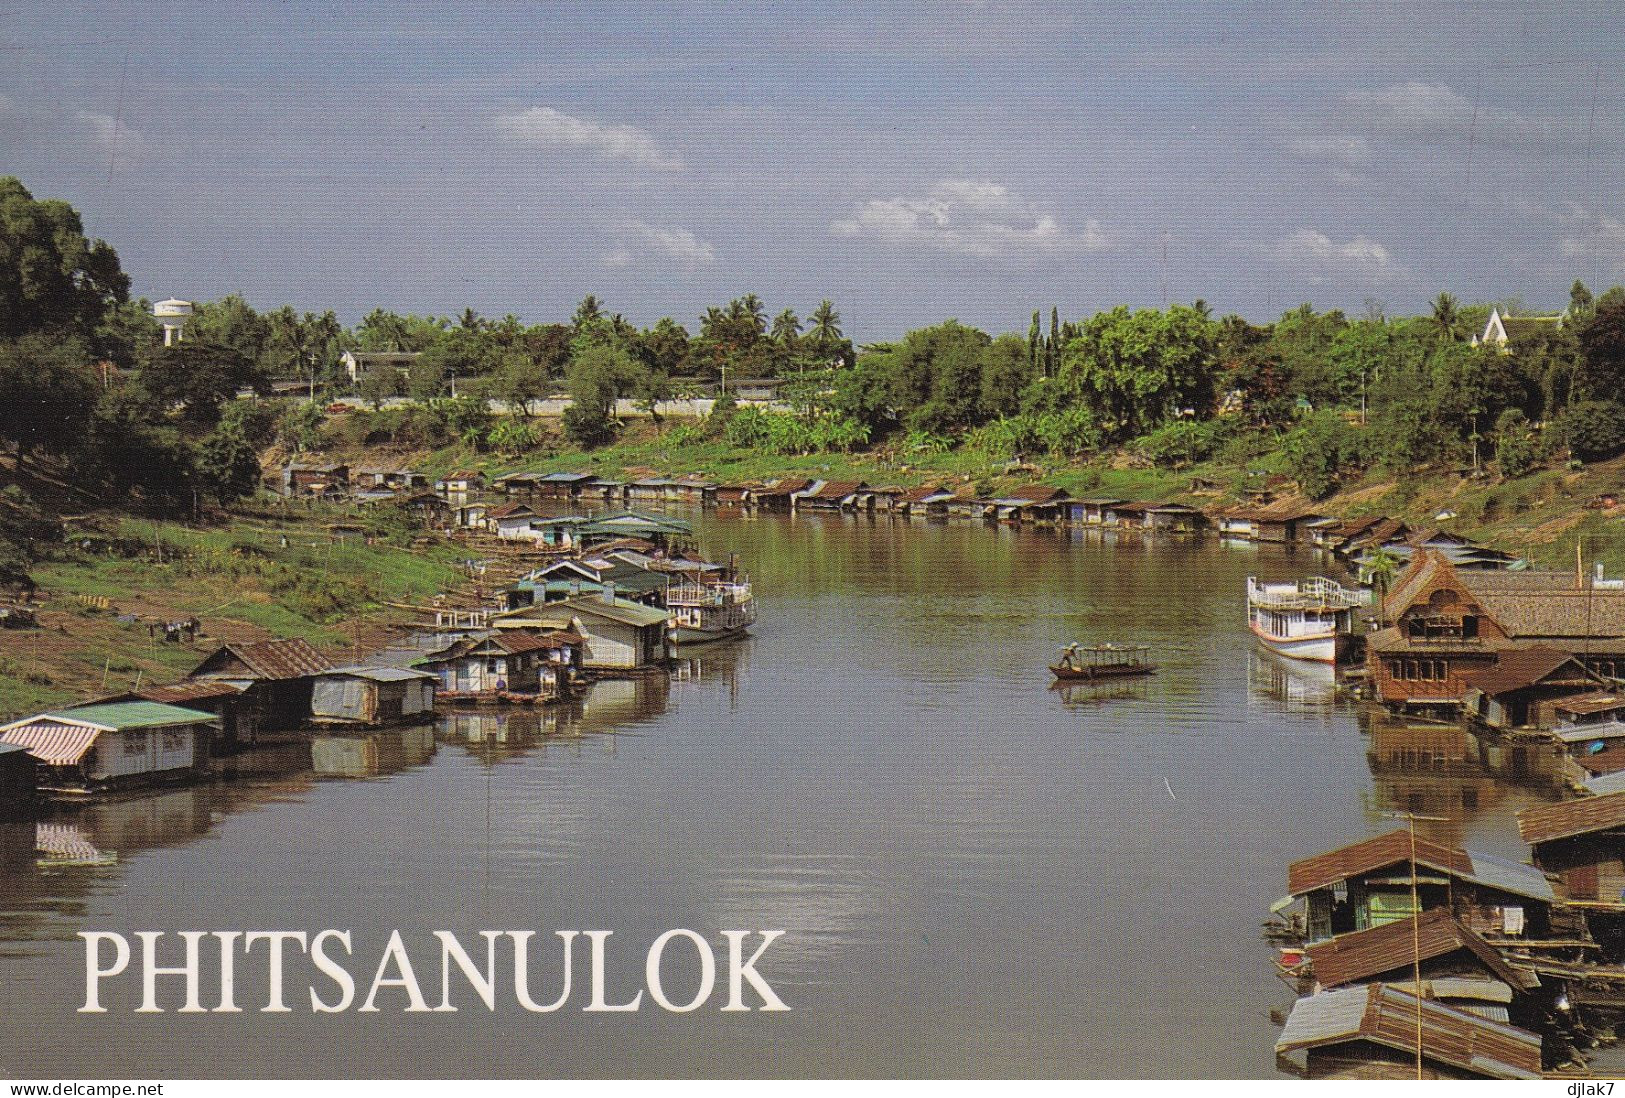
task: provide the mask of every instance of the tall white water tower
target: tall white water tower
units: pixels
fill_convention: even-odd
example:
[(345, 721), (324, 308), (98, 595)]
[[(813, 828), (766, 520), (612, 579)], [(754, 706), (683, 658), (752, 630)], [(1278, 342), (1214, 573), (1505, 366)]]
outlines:
[(194, 305), (187, 301), (171, 298), (157, 303), (152, 311), (162, 326), (164, 334), (164, 346), (168, 347), (183, 340), (185, 326), (194, 314)]

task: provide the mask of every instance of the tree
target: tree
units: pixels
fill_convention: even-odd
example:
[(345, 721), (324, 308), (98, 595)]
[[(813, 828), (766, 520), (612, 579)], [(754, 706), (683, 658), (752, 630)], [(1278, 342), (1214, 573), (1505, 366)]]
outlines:
[(1064, 352), (1051, 402), (1073, 400), (1087, 408), (1109, 441), (1137, 436), (1180, 414), (1204, 415), (1212, 408), (1216, 325), (1188, 306), (1177, 305), (1165, 310), (1132, 310), (1123, 305), (1089, 319)]
[(1570, 406), (1558, 420), (1557, 427), (1574, 457), (1583, 461), (1599, 460), (1610, 457), (1625, 448), (1625, 406), (1613, 400), (1581, 401)]
[(35, 333), (9, 341), (0, 341), (0, 441), (10, 445), (21, 458), (35, 451), (57, 454), (69, 453), (79, 441), (85, 410), (97, 399), (99, 384), (85, 364), (85, 345), (81, 339), (64, 339), (45, 333)]
[(567, 438), (583, 449), (595, 448), (609, 442), (616, 432), (615, 401), (632, 382), (641, 367), (623, 349), (605, 345), (589, 347), (572, 363), (567, 378), (571, 401), (562, 418), (562, 426)]
[(801, 324), (794, 310), (790, 308), (786, 308), (774, 319), (771, 331), (771, 339), (786, 349), (793, 349), (801, 330)]
[(1616, 294), (1611, 290), (1598, 301), (1593, 313), (1580, 326), (1577, 337), (1582, 359), (1583, 381), (1575, 387), (1585, 395), (1599, 397), (1616, 395), (1625, 392), (1625, 294)]
[(405, 386), (399, 373), (395, 368), (386, 365), (372, 368), (363, 374), (357, 387), (358, 393), (362, 398), (372, 405), (374, 411), (380, 410), (386, 401), (403, 394)]
[(199, 450), (196, 461), (196, 480), (199, 488), (223, 505), (253, 494), (259, 486), (261, 474), (257, 449), (241, 432), (223, 424), (205, 439)]
[(531, 403), (546, 397), (553, 388), (546, 365), (522, 353), (510, 353), (492, 377), (488, 392), (493, 396), (520, 410), (527, 416), (531, 415)]
[(1459, 305), (1455, 297), (1447, 292), (1441, 292), (1432, 304), (1431, 323), (1438, 337), (1445, 342), (1455, 342), (1460, 338), (1462, 322)]
[(244, 387), (262, 395), (270, 392), (269, 383), (255, 359), (250, 359), (234, 346), (191, 339), (157, 350), (139, 378), (139, 389), (150, 400), (152, 412), (160, 416), (175, 415), (188, 426), (210, 428), (218, 421), (223, 406)]
[(1045, 361), (1044, 376), (1051, 376), (1055, 371), (1062, 351), (1058, 313), (1058, 307), (1052, 306), (1050, 322), (1050, 333), (1045, 352)]
[(129, 282), (112, 247), (102, 241), (86, 239), (79, 214), (64, 200), (36, 200), (15, 176), (0, 178), (0, 340), (13, 339), (33, 331), (54, 331), (78, 337), (96, 351), (98, 330), (109, 311), (128, 300)]
[(1570, 319), (1574, 321), (1582, 320), (1589, 316), (1594, 306), (1594, 300), (1591, 293), (1581, 280), (1576, 279), (1571, 287), (1570, 296)]
[(232, 293), (218, 301), (197, 306), (193, 321), (188, 324), (186, 335), (188, 341), (198, 341), (229, 348), (245, 361), (257, 365), (264, 357), (269, 334), (269, 324), (238, 294)]
[(825, 358), (841, 350), (844, 338), (840, 325), (841, 317), (830, 300), (824, 299), (811, 315), (807, 334), (810, 342), (821, 357)]

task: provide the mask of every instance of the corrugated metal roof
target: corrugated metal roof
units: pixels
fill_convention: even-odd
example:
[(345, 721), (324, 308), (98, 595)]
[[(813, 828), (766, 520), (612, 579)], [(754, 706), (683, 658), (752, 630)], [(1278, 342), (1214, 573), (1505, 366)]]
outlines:
[(1559, 741), (1569, 744), (1582, 743), (1598, 740), (1607, 740), (1625, 736), (1625, 722), (1616, 719), (1585, 725), (1556, 728), (1552, 733)]
[(666, 622), (669, 616), (666, 610), (648, 607), (617, 598), (612, 605), (597, 596), (566, 600), (549, 605), (549, 609), (556, 607), (575, 614), (600, 617), (623, 624), (641, 627), (647, 627)]
[(1423, 1020), (1421, 1047), (1423, 1056), (1444, 1064), (1495, 1078), (1540, 1078), (1542, 1041), (1538, 1035), (1436, 1002), (1426, 1001), (1399, 989), (1377, 984), (1318, 994), (1298, 1000), (1275, 1048), (1280, 1054), (1362, 1038), (1415, 1057), (1418, 1050), (1417, 1019), (1419, 1010)]
[(1472, 865), (1472, 872), (1468, 876), (1469, 880), (1513, 894), (1555, 903), (1556, 896), (1551, 883), (1540, 869), (1525, 863), (1520, 863), (1476, 852), (1467, 852)]
[[(1346, 879), (1410, 860), (1410, 835), (1403, 828), (1313, 857), (1293, 862), (1289, 868), (1289, 893), (1301, 895)], [(1418, 863), (1460, 876), (1472, 874), (1472, 864), (1466, 852), (1417, 838), (1414, 843)]]
[(323, 673), (323, 677), (340, 676), (360, 678), (378, 682), (395, 682), (422, 679), (432, 679), (436, 677), (428, 673), (391, 666), (370, 666), (359, 665), (347, 667), (336, 668)]
[(110, 730), (212, 722), (218, 719), (214, 714), (167, 704), (144, 700), (90, 705), (42, 714), (45, 718), (74, 722)]
[(803, 498), (811, 499), (832, 500), (842, 499), (866, 487), (865, 481), (821, 481), (816, 483), (814, 488), (803, 493)]
[(13, 726), (0, 733), (0, 741), (23, 747), (38, 760), (48, 765), (72, 765), (78, 763), (90, 749), (103, 730), (99, 728), (65, 724), (33, 718), (37, 722), (19, 727)]
[(1568, 837), (1625, 826), (1625, 793), (1615, 793), (1603, 796), (1594, 796), (1527, 809), (1518, 813), (1519, 834), (1524, 842), (1534, 845)]
[(1617, 692), (1595, 692), (1563, 699), (1553, 703), (1555, 711), (1586, 715), (1625, 707), (1625, 694)]
[[(192, 675), (197, 676), (208, 664), (219, 656), (219, 651), (226, 651), (247, 667), (255, 678), (273, 681), (302, 678), (331, 669), (332, 664), (306, 641), (297, 638), (273, 640), (251, 644), (228, 644), (205, 660)], [(230, 674), (221, 674), (215, 677), (231, 680), (243, 677)]]
[(1612, 773), (1598, 775), (1588, 779), (1583, 784), (1584, 788), (1594, 795), (1601, 796), (1625, 791), (1625, 771), (1617, 771)]
[(1418, 957), (1424, 961), (1462, 950), (1470, 951), (1497, 977), (1512, 987), (1525, 988), (1536, 986), (1533, 974), (1520, 973), (1508, 965), (1496, 949), (1454, 917), (1446, 908), (1424, 912), (1419, 919), (1408, 918), (1344, 935), (1307, 947), (1316, 979), (1327, 989), (1368, 980), (1385, 972), (1414, 964)]

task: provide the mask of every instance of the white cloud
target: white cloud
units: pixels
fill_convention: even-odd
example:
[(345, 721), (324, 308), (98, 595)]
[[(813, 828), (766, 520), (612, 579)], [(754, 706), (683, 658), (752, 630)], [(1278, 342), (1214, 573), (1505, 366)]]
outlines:
[(1326, 161), (1345, 169), (1362, 167), (1371, 161), (1371, 150), (1368, 142), (1362, 137), (1331, 134), (1314, 136), (1300, 136), (1288, 140), (1286, 147), (1291, 154), (1301, 159), (1316, 161)]
[(710, 265), (716, 261), (714, 246), (688, 230), (679, 228), (662, 228), (637, 220), (628, 220), (617, 227), (619, 246), (603, 258), (605, 264), (614, 267), (629, 267), (645, 257), (674, 260), (689, 268)]
[(145, 146), (145, 140), (142, 134), (112, 116), (102, 113), (79, 110), (76, 115), (85, 137), (99, 153), (126, 163), (141, 156)]
[(506, 139), (514, 143), (546, 147), (571, 147), (585, 149), (603, 158), (624, 160), (641, 166), (664, 170), (681, 170), (685, 165), (680, 156), (662, 149), (651, 133), (630, 125), (608, 125), (569, 115), (549, 107), (533, 107), (528, 109), (497, 116), (493, 124)]
[(1344, 96), (1343, 126), (1356, 126), (1365, 132), (1401, 139), (1432, 141), (1450, 137), (1501, 147), (1546, 148), (1577, 145), (1584, 139), (1584, 129), (1571, 119), (1543, 121), (1481, 101), (1477, 104), (1445, 84), (1411, 80), (1392, 84), (1375, 90), (1353, 92)]
[(1110, 244), (1098, 222), (1089, 219), (1078, 233), (1064, 229), (1054, 216), (1015, 196), (1002, 184), (967, 180), (944, 180), (923, 198), (871, 199), (860, 206), (851, 217), (833, 222), (829, 230), (836, 235), (868, 237), (894, 246), (931, 248), (954, 253), (983, 257), (1016, 256), (1024, 253), (1099, 250)]
[(1351, 278), (1374, 282), (1383, 281), (1403, 275), (1404, 271), (1384, 245), (1363, 235), (1358, 235), (1340, 243), (1316, 229), (1303, 228), (1277, 241), (1267, 251), (1271, 259), (1297, 271), (1311, 283), (1319, 283), (1334, 278)]

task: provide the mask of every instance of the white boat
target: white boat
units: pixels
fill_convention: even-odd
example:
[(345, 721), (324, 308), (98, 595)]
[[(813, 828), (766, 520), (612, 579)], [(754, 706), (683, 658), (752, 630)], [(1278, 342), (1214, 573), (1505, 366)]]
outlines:
[(738, 575), (727, 579), (685, 580), (668, 588), (666, 602), (670, 615), (669, 627), (673, 644), (693, 644), (742, 636), (755, 620), (756, 610), (748, 577)]
[(1255, 636), (1269, 649), (1289, 658), (1336, 664), (1352, 643), (1355, 611), (1363, 602), (1361, 596), (1324, 577), (1281, 583), (1261, 583), (1253, 576), (1247, 580), (1248, 624)]

